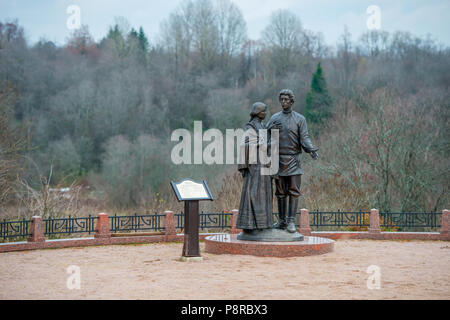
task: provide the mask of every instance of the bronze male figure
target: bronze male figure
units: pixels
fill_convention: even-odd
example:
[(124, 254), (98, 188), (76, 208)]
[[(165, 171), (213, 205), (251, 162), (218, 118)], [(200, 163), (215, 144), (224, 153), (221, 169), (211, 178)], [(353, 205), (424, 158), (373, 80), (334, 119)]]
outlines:
[(274, 123), (282, 125), (279, 131), (279, 169), (278, 174), (274, 176), (276, 189), (275, 194), (277, 198), (279, 211), (279, 217), (278, 222), (272, 227), (280, 229), (285, 229), (291, 233), (296, 232), (295, 221), (295, 217), (298, 207), (298, 200), (300, 193), (301, 177), (304, 173), (301, 168), (301, 156), (302, 150), (311, 155), (313, 159), (318, 160), (317, 148), (312, 144), (308, 133), (306, 121), (304, 116), (292, 110), (292, 106), (295, 101), (295, 97), (292, 91), (288, 89), (283, 89), (279, 94), (279, 101), (283, 110), (272, 116), (267, 126), (271, 128)]

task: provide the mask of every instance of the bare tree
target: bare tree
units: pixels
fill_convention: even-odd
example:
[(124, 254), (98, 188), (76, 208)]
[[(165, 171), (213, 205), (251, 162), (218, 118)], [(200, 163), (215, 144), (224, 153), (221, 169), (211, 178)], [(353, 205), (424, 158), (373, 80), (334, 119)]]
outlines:
[[(432, 104), (426, 99), (422, 100), (418, 97), (403, 99), (388, 89), (381, 89), (373, 93), (361, 92), (356, 102), (340, 103), (327, 131), (321, 138), (322, 147), (324, 154), (321, 166), (326, 172), (344, 177), (349, 184), (360, 190), (369, 190), (373, 186), (375, 191), (367, 195), (366, 202), (385, 211), (396, 210), (406, 211), (411, 210), (435, 210), (442, 202), (442, 198), (448, 197), (448, 185), (444, 182), (449, 176), (449, 170), (445, 167), (443, 155), (445, 145), (437, 141), (442, 129), (434, 125), (439, 116), (441, 108), (438, 104)], [(429, 104), (426, 110), (421, 104), (425, 102)], [(420, 94), (427, 96), (426, 91)]]
[(357, 61), (353, 52), (352, 53), (353, 46), (351, 38), (351, 34), (348, 29), (345, 25), (344, 32), (341, 36), (337, 46), (337, 60), (341, 63), (338, 67), (340, 71), (339, 76), (339, 80), (342, 84), (345, 91), (349, 90), (356, 71)]
[(273, 63), (278, 74), (283, 74), (291, 68), (297, 62), (301, 48), (301, 43), (304, 32), (300, 19), (294, 14), (287, 10), (278, 10), (271, 15), (270, 21), (262, 33), (262, 39), (266, 46), (271, 50), (272, 56), (271, 63)]
[[(36, 170), (38, 183), (36, 187), (32, 186), (26, 179), (17, 179), (16, 196), (19, 202), (18, 215), (23, 217), (40, 216), (44, 218), (53, 218), (64, 217), (68, 215), (77, 215), (80, 208), (79, 197), (81, 190), (81, 186), (77, 186), (75, 181), (68, 187), (62, 188), (61, 184), (57, 184), (55, 188), (51, 188), (51, 184), (53, 169), (51, 165), (48, 176), (42, 175), (39, 168), (33, 160), (29, 158), (28, 159)], [(26, 212), (19, 213), (24, 210)]]
[(99, 53), (97, 46), (89, 31), (88, 25), (82, 25), (81, 28), (74, 30), (69, 38), (68, 38), (66, 47), (68, 51), (72, 53), (76, 53), (81, 55), (85, 55), (93, 57), (97, 57)]
[(217, 16), (212, 3), (210, 0), (197, 0), (194, 4), (194, 13), (192, 26), (194, 51), (202, 69), (205, 70), (212, 69), (216, 61), (218, 45), (218, 30), (216, 22)]
[(192, 2), (186, 2), (183, 7), (178, 8), (176, 12), (170, 14), (169, 18), (161, 23), (161, 37), (160, 41), (162, 45), (174, 58), (174, 72), (176, 77), (178, 76), (180, 68), (183, 70), (189, 66), (190, 59), (193, 40), (192, 20), (193, 14), (193, 6)]
[(234, 3), (229, 0), (216, 0), (217, 21), (221, 61), (222, 67), (227, 67), (230, 62), (230, 58), (241, 49), (247, 37), (247, 30), (246, 23), (240, 10)]
[(25, 138), (18, 129), (11, 126), (12, 110), (12, 105), (17, 98), (17, 94), (9, 85), (2, 85), (0, 88), (0, 204), (2, 204), (10, 199), (14, 191), (14, 182), (18, 175), (22, 175), (22, 169), (20, 160), (21, 156), (21, 153), (27, 149)]
[(262, 34), (263, 39), (267, 45), (285, 50), (294, 51), (300, 46), (301, 37), (303, 29), (300, 19), (288, 10), (279, 10), (271, 14), (269, 25), (264, 30)]
[(377, 56), (381, 53), (386, 51), (388, 49), (389, 41), (389, 33), (386, 31), (372, 30), (365, 33), (360, 37), (360, 41), (363, 45), (362, 48), (364, 48), (365, 53), (373, 57)]

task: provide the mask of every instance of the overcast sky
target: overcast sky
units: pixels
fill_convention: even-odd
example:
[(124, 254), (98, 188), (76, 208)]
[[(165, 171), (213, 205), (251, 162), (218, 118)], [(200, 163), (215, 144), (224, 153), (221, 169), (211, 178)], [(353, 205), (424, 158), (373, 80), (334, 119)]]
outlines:
[[(440, 43), (450, 46), (450, 0), (368, 0), (241, 0), (233, 2), (240, 7), (247, 23), (249, 38), (258, 39), (262, 30), (266, 26), (273, 11), (279, 9), (289, 9), (300, 17), (304, 28), (323, 33), (326, 43), (330, 45), (334, 45), (343, 31), (344, 25), (348, 26), (353, 39), (357, 39), (362, 33), (367, 31), (366, 22), (369, 16), (366, 11), (370, 5), (377, 5), (381, 10), (381, 29), (391, 32), (399, 30), (404, 31), (409, 31), (416, 35), (423, 36), (429, 34)], [(0, 0), (0, 21), (7, 19), (18, 19), (20, 25), (24, 27), (27, 39), (33, 44), (41, 38), (53, 41), (59, 45), (64, 44), (71, 31), (66, 27), (66, 22), (69, 17), (67, 10), (68, 6), (74, 4), (79, 6), (81, 10), (81, 23), (88, 25), (91, 33), (96, 41), (105, 36), (115, 17), (123, 16), (129, 21), (132, 27), (138, 28), (142, 26), (152, 41), (158, 36), (160, 22), (168, 16), (183, 0), (124, 0)]]

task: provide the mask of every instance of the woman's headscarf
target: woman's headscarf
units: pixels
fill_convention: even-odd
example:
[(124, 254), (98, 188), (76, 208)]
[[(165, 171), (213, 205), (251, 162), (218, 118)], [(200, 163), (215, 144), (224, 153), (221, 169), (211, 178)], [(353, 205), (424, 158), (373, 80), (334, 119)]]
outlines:
[(253, 104), (250, 114), (251, 118), (254, 118), (256, 116), (261, 112), (266, 110), (267, 108), (267, 107), (264, 103), (260, 102), (257, 102)]

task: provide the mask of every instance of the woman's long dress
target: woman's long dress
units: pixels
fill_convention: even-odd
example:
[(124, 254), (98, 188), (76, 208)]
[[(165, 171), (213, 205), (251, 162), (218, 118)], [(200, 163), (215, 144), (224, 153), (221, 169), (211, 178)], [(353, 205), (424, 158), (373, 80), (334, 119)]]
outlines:
[(245, 163), (239, 164), (238, 168), (240, 171), (245, 170), (249, 170), (244, 178), (238, 217), (236, 227), (240, 229), (261, 229), (272, 228), (273, 223), (272, 204), (272, 188), (271, 177), (268, 175), (261, 175), (261, 165), (259, 161), (259, 154), (257, 157), (257, 163), (249, 163), (249, 152), (252, 147), (259, 151), (259, 129), (264, 129), (264, 126), (258, 118), (254, 118), (245, 126), (244, 130), (248, 135), (245, 140), (241, 145), (241, 154), (245, 154)]

